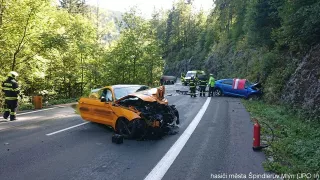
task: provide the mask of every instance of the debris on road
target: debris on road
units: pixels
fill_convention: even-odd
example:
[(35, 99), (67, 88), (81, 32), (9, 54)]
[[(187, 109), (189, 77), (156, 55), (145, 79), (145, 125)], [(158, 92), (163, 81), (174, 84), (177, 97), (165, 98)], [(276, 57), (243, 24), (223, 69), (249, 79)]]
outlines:
[(137, 140), (141, 141), (148, 140), (158, 140), (162, 138), (167, 135), (174, 135), (178, 133), (179, 131), (179, 126), (178, 126), (174, 124), (170, 124), (165, 127), (161, 128), (155, 128), (149, 127), (147, 131), (141, 138), (137, 139)]
[(122, 144), (123, 142), (123, 136), (119, 134), (114, 134), (112, 137), (112, 143), (118, 144)]
[(176, 90), (177, 93), (184, 95), (189, 95), (189, 91), (187, 90), (184, 91), (180, 90)]

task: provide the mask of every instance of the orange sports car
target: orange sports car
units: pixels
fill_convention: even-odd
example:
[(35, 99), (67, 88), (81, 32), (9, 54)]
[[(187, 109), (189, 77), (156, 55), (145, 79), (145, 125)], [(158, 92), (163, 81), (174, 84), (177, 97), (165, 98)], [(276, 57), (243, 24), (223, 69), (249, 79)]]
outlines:
[(122, 135), (127, 138), (140, 138), (145, 136), (150, 133), (159, 136), (163, 135), (169, 127), (179, 123), (179, 114), (174, 105), (169, 105), (167, 99), (164, 98), (165, 91), (165, 87), (161, 86), (157, 88), (152, 88), (142, 85), (114, 85), (102, 88), (90, 94), (89, 97), (82, 97), (78, 102), (78, 109), (82, 118), (85, 120), (107, 125), (112, 127), (117, 133)]

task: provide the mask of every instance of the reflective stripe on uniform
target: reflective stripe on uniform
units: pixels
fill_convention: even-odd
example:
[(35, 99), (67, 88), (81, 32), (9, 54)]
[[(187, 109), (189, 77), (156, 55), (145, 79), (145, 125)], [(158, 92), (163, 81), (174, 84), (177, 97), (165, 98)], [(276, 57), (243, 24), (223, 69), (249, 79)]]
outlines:
[(19, 98), (17, 97), (5, 97), (5, 100), (17, 100)]
[(16, 115), (16, 112), (10, 112), (10, 115)]
[(12, 84), (10, 83), (4, 83), (5, 86), (11, 86), (12, 88)]
[(10, 111), (10, 109), (4, 109), (4, 111)]
[(13, 91), (13, 89), (12, 88), (4, 87), (3, 86), (3, 90), (8, 91)]
[(3, 90), (8, 91), (19, 91), (21, 89), (17, 88), (13, 89), (15, 88), (13, 88), (3, 87)]

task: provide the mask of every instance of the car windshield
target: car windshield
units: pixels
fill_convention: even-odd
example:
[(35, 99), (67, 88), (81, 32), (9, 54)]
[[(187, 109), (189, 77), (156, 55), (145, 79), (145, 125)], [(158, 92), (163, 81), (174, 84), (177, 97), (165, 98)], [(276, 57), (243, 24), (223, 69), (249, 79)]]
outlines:
[(186, 74), (186, 77), (190, 77), (195, 76), (196, 73), (192, 73), (190, 72)]
[(143, 90), (148, 89), (148, 87), (146, 86), (134, 86), (130, 87), (126, 87), (116, 88), (114, 90), (115, 97), (115, 100), (117, 100), (123, 97), (128, 95), (129, 94)]

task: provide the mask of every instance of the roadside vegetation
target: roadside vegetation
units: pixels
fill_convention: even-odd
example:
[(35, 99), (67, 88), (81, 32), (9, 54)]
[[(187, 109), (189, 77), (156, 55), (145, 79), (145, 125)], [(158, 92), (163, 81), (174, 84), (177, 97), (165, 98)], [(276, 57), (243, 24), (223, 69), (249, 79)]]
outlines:
[[(33, 108), (31, 100), (33, 96), (45, 96), (43, 104), (48, 105), (57, 104), (69, 101), (89, 93), (91, 89), (99, 88), (111, 84), (133, 83), (152, 85), (157, 85), (163, 69), (163, 63), (159, 43), (149, 21), (139, 16), (139, 12), (134, 9), (122, 14), (87, 5), (84, 0), (29, 0), (13, 1), (1, 0), (0, 5), (0, 81), (6, 80), (6, 74), (12, 70), (19, 72), (18, 81), (25, 99), (20, 102), (20, 110)], [(0, 88), (0, 108), (3, 104), (3, 95)]]
[[(197, 12), (193, 7), (192, 2), (179, 1), (168, 11), (155, 13), (152, 21), (156, 26), (158, 39), (161, 43), (166, 64), (164, 74), (180, 76), (180, 73), (185, 73), (189, 70), (197, 69), (206, 71), (213, 74), (216, 79), (231, 78), (245, 78), (252, 82), (260, 81), (264, 88), (264, 100), (269, 103), (276, 103), (285, 102), (309, 112), (310, 117), (320, 116), (320, 102), (320, 98), (317, 93), (320, 88), (319, 80), (320, 73), (318, 49), (310, 54), (310, 50), (320, 43), (320, 18), (320, 0), (271, 0), (267, 1), (255, 0), (214, 0), (215, 5), (208, 14), (203, 11)], [(300, 72), (296, 73), (297, 68), (302, 62), (306, 64), (305, 73)], [(297, 78), (289, 86), (288, 82), (295, 74)], [(314, 89), (308, 88), (313, 84)], [(300, 92), (293, 91), (301, 88)], [(309, 56), (314, 57), (309, 60)], [(303, 99), (309, 97), (311, 99)]]
[[(261, 124), (261, 126), (267, 126), (261, 123), (266, 123), (274, 130), (275, 138), (268, 148), (265, 149), (266, 155), (270, 158), (264, 165), (266, 170), (275, 172), (279, 174), (286, 174), (290, 173), (294, 174), (299, 173), (311, 173), (313, 174), (320, 173), (319, 169), (320, 165), (320, 151), (319, 147), (320, 141), (320, 130), (319, 132), (320, 125), (318, 124), (319, 120), (313, 119), (307, 119), (303, 112), (279, 105), (273, 105), (267, 104), (261, 101), (243, 101), (243, 103), (250, 113), (252, 118), (256, 118)], [(262, 136), (272, 136), (271, 131), (264, 131), (270, 134), (262, 134)]]

